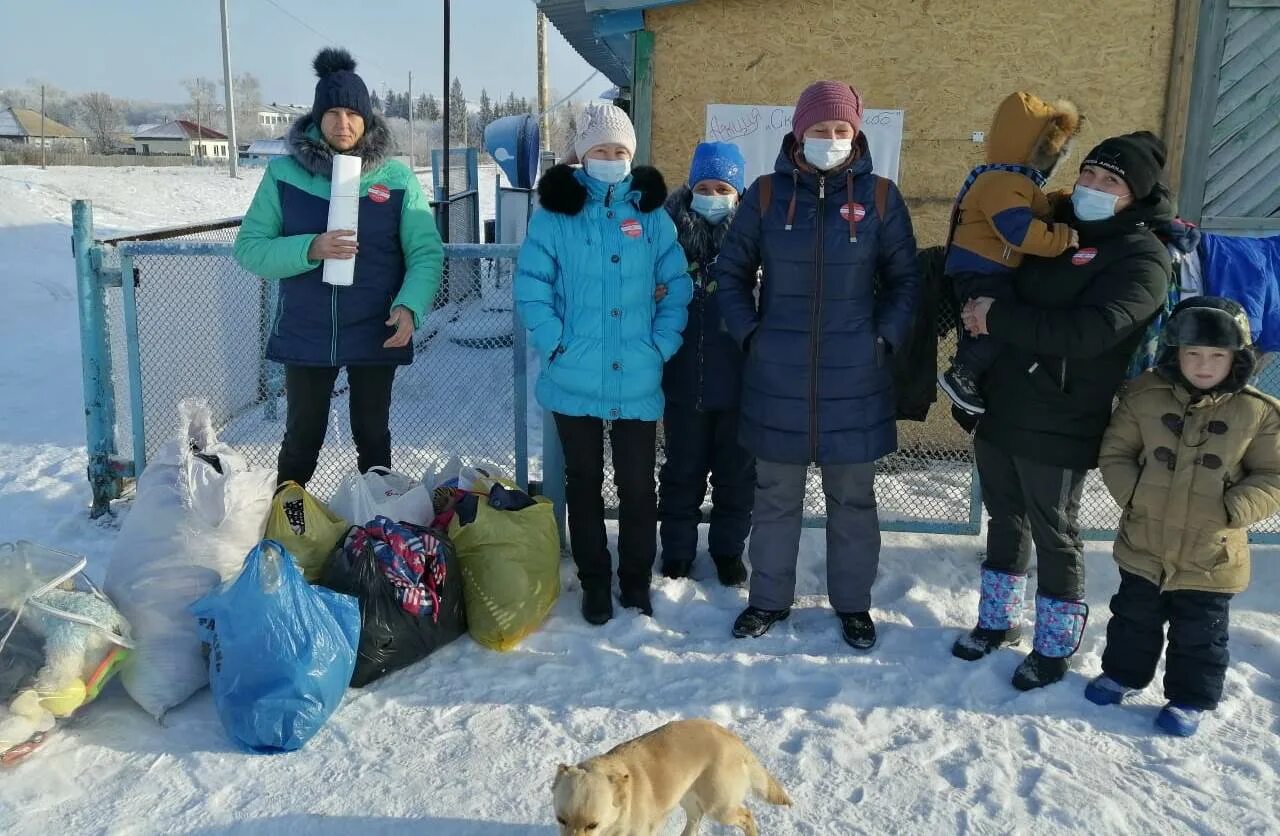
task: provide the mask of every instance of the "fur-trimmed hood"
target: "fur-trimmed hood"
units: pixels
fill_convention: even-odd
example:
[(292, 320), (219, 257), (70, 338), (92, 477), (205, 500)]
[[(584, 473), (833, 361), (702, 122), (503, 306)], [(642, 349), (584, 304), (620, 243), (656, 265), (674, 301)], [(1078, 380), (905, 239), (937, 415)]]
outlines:
[(985, 142), (988, 163), (1028, 165), (1048, 176), (1062, 159), (1069, 153), (1071, 140), (1078, 134), (1082, 121), (1077, 106), (1065, 99), (1049, 103), (1023, 91), (1007, 97), (998, 108)]
[[(571, 216), (579, 214), (594, 192), (599, 192), (597, 198), (602, 199), (609, 186), (588, 178), (583, 169), (561, 163), (549, 169), (540, 180), (537, 187), (540, 205), (551, 212)], [(665, 180), (657, 169), (649, 166), (637, 166), (632, 171), (630, 177), (618, 184), (624, 188), (621, 198), (616, 197), (621, 191), (615, 191), (615, 200), (619, 199), (633, 203), (640, 212), (646, 213), (654, 211), (662, 207), (668, 196)]]
[[(291, 126), (287, 138), (287, 144), (291, 157), (310, 173), (327, 177), (331, 175), (334, 150), (324, 139), (313, 117), (309, 114), (301, 117)], [(387, 122), (380, 114), (374, 113), (366, 125), (366, 132), (355, 148), (348, 153), (362, 158), (362, 172), (367, 173), (375, 170), (389, 159), (396, 145)]]
[(720, 223), (714, 224), (691, 209), (693, 191), (686, 184), (672, 192), (666, 200), (665, 207), (677, 229), (679, 242), (690, 261), (704, 265), (717, 255), (741, 202), (737, 203)]

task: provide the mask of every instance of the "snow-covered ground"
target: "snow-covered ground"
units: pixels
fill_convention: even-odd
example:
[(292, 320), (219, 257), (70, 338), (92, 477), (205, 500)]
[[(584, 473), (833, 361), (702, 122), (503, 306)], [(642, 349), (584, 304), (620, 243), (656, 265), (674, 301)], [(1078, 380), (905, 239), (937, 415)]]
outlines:
[[(760, 641), (734, 641), (727, 633), (746, 593), (720, 588), (705, 561), (687, 581), (655, 580), (655, 618), (622, 613), (605, 628), (589, 628), (577, 615), (577, 584), (566, 566), (565, 593), (546, 625), (512, 653), (495, 654), (464, 638), (420, 664), (349, 695), (329, 725), (300, 753), (266, 758), (236, 752), (222, 731), (207, 692), (174, 711), (159, 727), (114, 686), (23, 765), (0, 773), (0, 833), (478, 834), (485, 836), (555, 833), (549, 790), (557, 762), (583, 759), (671, 718), (706, 716), (737, 730), (788, 789), (796, 807), (781, 810), (753, 801), (763, 833), (1280, 833), (1280, 552), (1256, 548), (1254, 585), (1233, 604), (1232, 656), (1224, 705), (1191, 741), (1156, 736), (1150, 724), (1161, 701), (1158, 685), (1131, 706), (1103, 709), (1087, 703), (1080, 692), (1097, 671), (1116, 573), (1105, 545), (1088, 548), (1090, 628), (1066, 683), (1023, 695), (1007, 684), (1020, 653), (1009, 649), (975, 665), (952, 659), (949, 644), (975, 615), (980, 539), (887, 534), (873, 609), (882, 626), (882, 643), (871, 655), (854, 655), (841, 641), (825, 598), (821, 532), (806, 531), (802, 545), (798, 607), (793, 617)], [(211, 169), (0, 169), (0, 541), (25, 538), (88, 555), (98, 574), (111, 551), (115, 528), (89, 521), (76, 306), (69, 246), (69, 201), (92, 198), (100, 229), (131, 230), (237, 214), (248, 204), (258, 173), (235, 183)], [(679, 832), (678, 812), (663, 833)]]

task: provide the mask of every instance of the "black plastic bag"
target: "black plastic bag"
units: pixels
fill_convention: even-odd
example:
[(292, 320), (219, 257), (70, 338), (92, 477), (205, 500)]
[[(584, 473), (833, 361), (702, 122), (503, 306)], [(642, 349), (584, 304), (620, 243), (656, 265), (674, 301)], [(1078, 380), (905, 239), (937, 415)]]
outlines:
[(422, 616), (414, 616), (403, 609), (390, 582), (384, 575), (369, 544), (358, 551), (352, 546), (354, 527), (344, 538), (326, 565), (321, 584), (338, 592), (356, 597), (360, 604), (361, 630), (351, 685), (358, 688), (421, 660), (466, 632), (462, 572), (452, 545), (445, 533), (434, 528), (430, 530), (445, 563), (444, 587), (438, 589), (438, 608)]

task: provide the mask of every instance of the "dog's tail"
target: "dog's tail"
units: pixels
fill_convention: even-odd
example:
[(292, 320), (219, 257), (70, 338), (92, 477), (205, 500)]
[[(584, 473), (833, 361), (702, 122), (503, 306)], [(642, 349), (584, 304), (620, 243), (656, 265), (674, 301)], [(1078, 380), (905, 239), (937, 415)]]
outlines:
[(790, 806), (792, 802), (788, 794), (778, 781), (774, 778), (754, 756), (750, 754), (748, 765), (752, 790), (757, 796), (771, 804), (777, 805)]

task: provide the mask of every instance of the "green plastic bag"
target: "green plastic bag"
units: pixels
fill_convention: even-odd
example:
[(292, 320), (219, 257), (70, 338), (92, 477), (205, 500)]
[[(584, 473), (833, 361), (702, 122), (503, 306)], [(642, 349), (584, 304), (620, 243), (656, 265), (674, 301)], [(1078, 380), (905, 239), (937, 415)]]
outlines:
[(478, 643), (498, 651), (509, 651), (536, 629), (549, 613), (559, 596), (560, 541), (552, 504), (545, 497), (538, 497), (535, 505), (518, 511), (495, 510), (489, 506), (487, 496), (479, 495), (475, 522), (461, 526), (456, 514), (449, 524), (448, 533), (456, 549), (463, 577), (465, 609), (469, 632)]
[(266, 528), (265, 539), (278, 541), (291, 554), (308, 582), (315, 583), (319, 581), (328, 558), (347, 532), (348, 524), (296, 482), (289, 481), (279, 486), (274, 497)]

